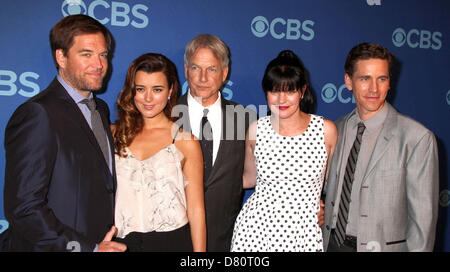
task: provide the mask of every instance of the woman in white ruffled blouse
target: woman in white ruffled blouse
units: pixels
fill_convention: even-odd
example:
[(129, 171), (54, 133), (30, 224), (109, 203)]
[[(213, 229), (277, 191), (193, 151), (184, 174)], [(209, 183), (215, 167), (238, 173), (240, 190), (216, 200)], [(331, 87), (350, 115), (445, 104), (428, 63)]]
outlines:
[(206, 251), (206, 230), (203, 191), (203, 162), (201, 150), (198, 140), (191, 134), (183, 131), (175, 124), (170, 112), (176, 103), (180, 88), (174, 64), (167, 58), (159, 54), (149, 53), (141, 56), (132, 62), (128, 70), (123, 90), (118, 95), (118, 110), (119, 118), (111, 128), (112, 129), (116, 151), (115, 159), (117, 178), (117, 185), (115, 215), (115, 224), (118, 230), (116, 240), (125, 243), (129, 251)]

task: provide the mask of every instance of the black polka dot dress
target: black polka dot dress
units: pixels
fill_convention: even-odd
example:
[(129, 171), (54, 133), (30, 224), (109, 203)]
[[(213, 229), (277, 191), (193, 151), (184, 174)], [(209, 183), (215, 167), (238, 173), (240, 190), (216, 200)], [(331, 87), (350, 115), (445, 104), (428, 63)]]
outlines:
[(252, 251), (263, 252), (289, 251), (294, 252), (312, 252), (323, 251), (322, 234), (318, 224), (319, 201), (326, 169), (327, 155), (324, 139), (324, 120), (321, 116), (311, 115), (311, 120), (305, 132), (296, 136), (283, 136), (276, 133), (271, 124), (270, 116), (260, 118), (257, 123), (256, 144), (254, 153), (257, 171), (257, 180), (255, 191), (248, 199), (242, 208), (235, 224), (231, 247), (231, 251), (240, 252)]

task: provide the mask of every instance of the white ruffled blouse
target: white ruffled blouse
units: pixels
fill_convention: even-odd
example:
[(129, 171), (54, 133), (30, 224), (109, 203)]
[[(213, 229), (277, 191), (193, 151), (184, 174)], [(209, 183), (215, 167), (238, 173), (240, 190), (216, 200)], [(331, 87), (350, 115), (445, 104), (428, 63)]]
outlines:
[(170, 144), (152, 156), (144, 160), (140, 161), (126, 148), (126, 157), (122, 158), (116, 154), (115, 156), (117, 179), (117, 184), (115, 214), (115, 224), (118, 229), (118, 237), (122, 238), (131, 232), (147, 232), (156, 231), (161, 232), (174, 230), (185, 225), (188, 221), (186, 206), (185, 188), (187, 181), (183, 174), (181, 166), (181, 162), (184, 157), (182, 153), (176, 148), (174, 144)]

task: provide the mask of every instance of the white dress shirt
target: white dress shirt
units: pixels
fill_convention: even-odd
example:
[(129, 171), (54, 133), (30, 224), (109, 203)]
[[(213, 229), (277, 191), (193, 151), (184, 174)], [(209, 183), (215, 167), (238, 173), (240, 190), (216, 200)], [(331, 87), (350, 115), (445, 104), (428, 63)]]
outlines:
[(212, 104), (206, 107), (205, 107), (200, 103), (191, 95), (191, 92), (189, 88), (187, 100), (191, 130), (191, 133), (199, 139), (200, 126), (203, 115), (203, 110), (208, 109), (209, 111), (207, 115), (208, 120), (211, 125), (213, 133), (213, 165), (216, 158), (220, 143), (222, 130), (222, 119), (221, 94), (219, 91), (217, 100)]

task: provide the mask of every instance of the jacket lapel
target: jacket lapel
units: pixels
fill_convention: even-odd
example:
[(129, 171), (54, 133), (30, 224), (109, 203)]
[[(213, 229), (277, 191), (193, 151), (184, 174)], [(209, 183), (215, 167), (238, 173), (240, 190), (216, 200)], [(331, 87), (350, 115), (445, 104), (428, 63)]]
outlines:
[(339, 179), (341, 170), (342, 163), (346, 163), (347, 159), (343, 157), (343, 149), (345, 145), (346, 136), (346, 132), (348, 120), (355, 113), (356, 109), (355, 108), (352, 112), (341, 118), (336, 121), (336, 125), (338, 130), (338, 139), (330, 166), (330, 170), (326, 188), (328, 189), (326, 193), (328, 197), (328, 192), (336, 192), (336, 189), (339, 183)]
[(389, 147), (389, 143), (394, 135), (395, 130), (397, 126), (397, 112), (390, 104), (386, 102), (385, 106), (389, 107), (388, 108), (388, 114), (384, 123), (382, 130), (381, 130), (374, 147), (374, 150), (369, 160), (369, 162), (365, 172), (363, 180), (363, 185), (366, 181), (367, 176), (368, 177), (383, 155)]
[(222, 120), (221, 138), (218, 150), (214, 164), (209, 177), (205, 185), (206, 186), (210, 185), (214, 181), (214, 177), (217, 173), (220, 167), (224, 162), (224, 158), (228, 157), (227, 152), (232, 149), (229, 147), (230, 141), (226, 141), (227, 130), (226, 132), (227, 124), (227, 120), (235, 120), (234, 116), (232, 112), (227, 113), (226, 108), (226, 102), (222, 95), (221, 97)]
[[(222, 134), (220, 142), (219, 147), (214, 164), (209, 177), (205, 184), (205, 188), (212, 183), (216, 174), (218, 170), (222, 164), (225, 157), (227, 157), (227, 152), (229, 149), (229, 141), (226, 141), (226, 123), (227, 119), (232, 120), (234, 116), (230, 112), (227, 117), (226, 106), (226, 102), (221, 95), (222, 120)], [(176, 122), (183, 130), (192, 133), (190, 123), (188, 107), (187, 98), (187, 93), (178, 99), (178, 105), (174, 109), (175, 115), (179, 118)]]
[[(57, 79), (56, 79), (51, 83), (56, 85), (54, 89), (57, 94), (57, 97), (62, 100), (65, 106), (63, 107), (68, 115), (72, 117), (67, 121), (71, 120), (74, 124), (74, 126), (79, 126), (92, 146), (97, 152), (97, 157), (102, 159), (104, 165), (104, 169), (111, 175), (109, 168), (106, 162), (103, 158), (103, 154), (92, 131), (82, 113), (77, 105)], [(105, 127), (105, 118), (102, 113), (100, 113), (104, 127)], [(112, 142), (110, 138), (107, 139), (110, 141), (110, 147)], [(110, 151), (113, 152), (114, 148)]]

